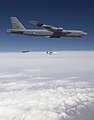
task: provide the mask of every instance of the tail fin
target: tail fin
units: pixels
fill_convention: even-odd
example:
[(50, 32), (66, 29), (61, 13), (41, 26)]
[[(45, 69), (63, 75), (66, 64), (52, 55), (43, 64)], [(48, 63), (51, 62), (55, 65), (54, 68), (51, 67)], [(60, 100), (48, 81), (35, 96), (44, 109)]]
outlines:
[(16, 17), (11, 17), (12, 28), (15, 29), (25, 29), (25, 28), (21, 23)]

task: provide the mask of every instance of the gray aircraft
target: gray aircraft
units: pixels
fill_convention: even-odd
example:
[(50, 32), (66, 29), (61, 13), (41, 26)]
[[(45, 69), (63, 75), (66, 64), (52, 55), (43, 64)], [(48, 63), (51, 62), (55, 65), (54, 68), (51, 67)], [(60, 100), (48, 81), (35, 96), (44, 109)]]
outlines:
[(44, 24), (36, 21), (30, 21), (30, 23), (34, 25), (43, 28), (41, 29), (26, 29), (16, 17), (11, 17), (12, 29), (7, 29), (6, 32), (10, 33), (19, 34), (33, 36), (41, 36), (51, 38), (56, 38), (71, 37), (85, 37), (83, 36), (87, 35), (87, 33), (79, 30), (66, 30), (62, 28), (56, 27), (49, 25)]

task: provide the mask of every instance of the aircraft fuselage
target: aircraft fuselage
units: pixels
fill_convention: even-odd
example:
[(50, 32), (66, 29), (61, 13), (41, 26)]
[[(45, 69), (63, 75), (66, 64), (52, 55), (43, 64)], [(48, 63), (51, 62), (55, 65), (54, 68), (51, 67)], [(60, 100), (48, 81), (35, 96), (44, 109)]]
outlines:
[(84, 31), (74, 30), (64, 30), (60, 32), (54, 32), (45, 30), (35, 29), (7, 29), (8, 34), (9, 33), (20, 34), (34, 36), (39, 36), (44, 37), (44, 36), (52, 38), (68, 37), (82, 37), (86, 35), (88, 33), (82, 32)]

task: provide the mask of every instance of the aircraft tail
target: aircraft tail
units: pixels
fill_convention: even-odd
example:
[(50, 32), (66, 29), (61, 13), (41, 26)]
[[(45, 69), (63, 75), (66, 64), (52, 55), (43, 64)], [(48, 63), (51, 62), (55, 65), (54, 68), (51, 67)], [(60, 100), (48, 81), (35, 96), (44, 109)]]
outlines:
[(15, 29), (25, 29), (25, 28), (19, 20), (15, 17), (11, 17), (12, 28)]

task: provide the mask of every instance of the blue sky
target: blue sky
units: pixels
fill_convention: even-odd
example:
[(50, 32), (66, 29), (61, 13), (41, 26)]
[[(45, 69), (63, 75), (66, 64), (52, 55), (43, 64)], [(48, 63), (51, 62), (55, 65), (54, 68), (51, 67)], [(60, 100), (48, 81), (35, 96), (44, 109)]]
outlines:
[[(14, 51), (27, 50), (36, 51), (59, 50), (94, 50), (94, 38), (93, 40), (94, 32), (94, 6), (93, 8), (94, 3), (93, 0), (47, 0), (2, 0), (4, 1), (0, 1), (0, 51)], [(42, 22), (56, 26), (62, 27), (65, 29), (75, 29), (82, 30), (88, 33), (88, 34), (86, 37), (82, 38), (66, 38), (52, 39), (37, 37), (24, 36), (20, 35), (16, 35), (6, 34), (4, 29), (11, 28), (10, 17), (12, 16), (16, 16), (23, 24), (26, 28), (36, 28), (27, 22), (31, 20), (36, 20)]]

